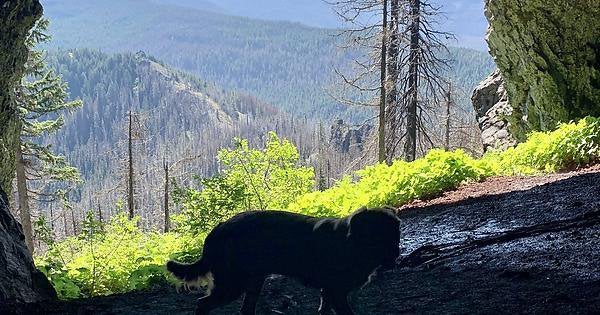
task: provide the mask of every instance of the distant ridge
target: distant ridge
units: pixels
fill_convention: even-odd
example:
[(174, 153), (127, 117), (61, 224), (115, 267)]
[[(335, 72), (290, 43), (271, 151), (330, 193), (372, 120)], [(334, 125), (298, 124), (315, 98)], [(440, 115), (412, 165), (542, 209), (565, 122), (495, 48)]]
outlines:
[[(53, 47), (68, 48), (95, 48), (107, 52), (132, 52), (143, 50), (176, 67), (193, 73), (224, 88), (244, 91), (299, 117), (319, 118), (329, 120), (339, 116), (347, 120), (362, 121), (366, 115), (339, 105), (325, 91), (335, 87), (334, 67), (348, 64), (347, 55), (338, 50), (333, 35), (336, 31), (305, 26), (297, 23), (256, 20), (178, 6), (154, 3), (149, 0), (118, 0), (86, 1), (72, 0), (50, 1), (46, 0), (45, 11), (52, 21), (51, 30), (54, 35)], [(494, 69), (490, 56), (483, 52), (453, 48), (452, 53), (460, 66), (450, 74), (465, 92), (462, 96), (461, 104), (468, 104), (471, 90)], [(219, 2), (220, 7), (226, 2)]]

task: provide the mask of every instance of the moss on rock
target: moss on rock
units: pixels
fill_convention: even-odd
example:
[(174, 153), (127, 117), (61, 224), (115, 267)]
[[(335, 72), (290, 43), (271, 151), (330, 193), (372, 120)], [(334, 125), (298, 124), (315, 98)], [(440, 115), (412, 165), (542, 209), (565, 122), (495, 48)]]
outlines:
[(27, 58), (27, 49), (25, 45), (26, 36), (31, 28), (42, 13), (42, 8), (38, 0), (9, 0), (0, 2), (0, 186), (9, 193), (11, 189), (11, 182), (14, 175), (14, 151), (18, 134), (18, 122), (13, 102), (14, 88), (21, 78), (24, 70), (24, 64)]
[(546, 130), (553, 129), (557, 123), (582, 117), (587, 115), (600, 116), (600, 0), (554, 0), (550, 1), (536, 0), (486, 0), (486, 15), (491, 25), (487, 40), (490, 50), (504, 79), (510, 102), (514, 110), (509, 120), (512, 134), (521, 141), (530, 130)]

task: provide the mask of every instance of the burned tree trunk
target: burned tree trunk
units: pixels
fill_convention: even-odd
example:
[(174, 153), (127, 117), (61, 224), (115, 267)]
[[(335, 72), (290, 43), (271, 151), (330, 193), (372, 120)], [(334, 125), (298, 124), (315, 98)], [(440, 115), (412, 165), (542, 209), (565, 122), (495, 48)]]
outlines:
[(386, 88), (387, 80), (386, 73), (387, 61), (386, 63), (387, 51), (387, 14), (388, 5), (387, 0), (383, 0), (382, 23), (381, 55), (380, 66), (380, 93), (379, 116), (378, 145), (378, 161), (381, 163), (386, 161), (386, 140), (385, 136), (386, 122)]
[(18, 197), (19, 214), (25, 238), (25, 242), (31, 254), (33, 254), (34, 250), (33, 235), (31, 219), (31, 214), (27, 184), (27, 177), (26, 177), (24, 161), (20, 143), (16, 147), (16, 177)]
[(409, 66), (408, 89), (409, 87), (407, 114), (407, 140), (405, 146), (405, 157), (407, 161), (414, 161), (416, 157), (416, 151), (418, 120), (417, 112), (418, 104), (419, 71), (420, 57), (420, 14), (421, 0), (411, 0), (410, 5), (410, 9), (411, 13), (410, 18), (410, 39)]
[(389, 39), (389, 43), (387, 61), (387, 77), (388, 89), (386, 97), (387, 122), (388, 126), (387, 154), (387, 163), (390, 164), (395, 155), (396, 146), (399, 140), (398, 135), (400, 127), (400, 120), (398, 116), (402, 111), (399, 109), (398, 90), (397, 86), (399, 78), (400, 36), (399, 32), (400, 14), (399, 0), (390, 0), (390, 6)]

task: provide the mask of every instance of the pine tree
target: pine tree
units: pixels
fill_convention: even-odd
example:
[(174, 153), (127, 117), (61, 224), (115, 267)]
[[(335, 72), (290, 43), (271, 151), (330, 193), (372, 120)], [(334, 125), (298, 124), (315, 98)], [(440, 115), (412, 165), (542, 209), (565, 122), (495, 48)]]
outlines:
[(45, 51), (35, 49), (37, 45), (49, 41), (51, 37), (46, 33), (49, 21), (42, 17), (36, 24), (26, 42), (29, 52), (28, 60), (25, 66), (25, 74), (20, 85), (16, 90), (16, 105), (20, 119), (20, 144), (16, 149), (16, 183), (20, 216), (28, 248), (32, 253), (34, 248), (33, 243), (31, 201), (51, 202), (60, 200), (66, 204), (66, 194), (73, 185), (81, 181), (79, 172), (76, 168), (69, 165), (64, 156), (53, 153), (51, 146), (42, 144), (40, 137), (57, 132), (64, 124), (64, 117), (61, 113), (65, 111), (71, 111), (82, 106), (82, 101), (66, 101), (68, 96), (66, 83), (53, 71), (49, 69), (45, 62)]

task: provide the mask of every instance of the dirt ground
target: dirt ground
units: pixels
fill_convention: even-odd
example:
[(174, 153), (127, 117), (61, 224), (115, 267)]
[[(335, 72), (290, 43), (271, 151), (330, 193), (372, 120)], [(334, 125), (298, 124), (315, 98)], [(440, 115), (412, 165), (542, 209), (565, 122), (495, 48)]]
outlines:
[[(375, 280), (352, 296), (352, 304), (357, 314), (418, 314), (427, 313), (474, 314), (505, 313), (600, 314), (600, 165), (586, 169), (549, 176), (494, 178), (481, 183), (467, 184), (438, 198), (426, 201), (416, 201), (399, 209), (401, 220), (401, 258), (395, 270), (378, 275)], [(28, 310), (29, 313), (59, 314), (191, 314), (199, 293), (177, 292), (171, 288), (159, 288), (151, 291), (47, 305)], [(318, 291), (303, 287), (288, 278), (274, 277), (267, 281), (259, 305), (258, 314), (315, 314), (318, 307)], [(214, 314), (236, 314), (239, 302), (219, 310)]]

